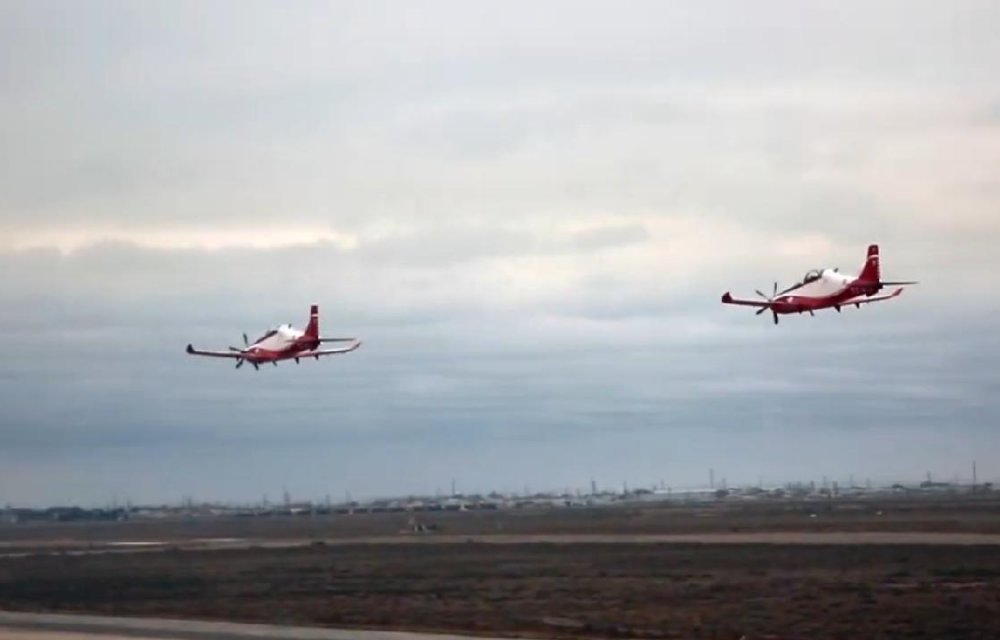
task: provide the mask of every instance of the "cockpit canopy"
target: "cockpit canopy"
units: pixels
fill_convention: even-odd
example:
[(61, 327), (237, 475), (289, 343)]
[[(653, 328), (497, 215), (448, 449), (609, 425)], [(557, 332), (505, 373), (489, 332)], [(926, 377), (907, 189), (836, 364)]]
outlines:
[(814, 281), (819, 279), (822, 275), (822, 269), (813, 269), (806, 273), (803, 279), (803, 283), (806, 284)]
[(292, 330), (292, 324), (284, 324), (276, 327), (277, 328), (269, 329), (260, 339), (259, 337), (258, 342), (262, 341), (276, 335), (281, 334), (285, 335), (289, 334)]

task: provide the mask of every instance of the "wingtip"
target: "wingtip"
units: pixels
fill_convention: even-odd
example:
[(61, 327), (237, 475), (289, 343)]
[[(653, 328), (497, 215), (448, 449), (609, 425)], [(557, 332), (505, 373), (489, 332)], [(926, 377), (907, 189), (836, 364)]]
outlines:
[(732, 299), (731, 293), (727, 291), (727, 292), (722, 295), (721, 300), (722, 303), (729, 303), (733, 300)]
[(195, 353), (194, 352), (194, 349), (192, 345), (192, 344), (189, 343), (186, 347), (186, 353), (191, 354)]

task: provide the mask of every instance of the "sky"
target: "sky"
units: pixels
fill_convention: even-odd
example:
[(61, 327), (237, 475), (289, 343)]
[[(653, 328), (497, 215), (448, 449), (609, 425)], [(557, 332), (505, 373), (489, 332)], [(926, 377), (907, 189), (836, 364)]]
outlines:
[[(1000, 479), (1000, 335), (996, 322), (1000, 291), (1000, 5), (993, 1), (530, 2), (61, 2), (0, 0), (0, 493), (0, 502), (19, 505), (149, 503), (201, 500), (321, 499), (447, 492), (553, 490), (598, 486), (706, 486), (709, 468), (731, 485), (829, 479), (968, 479), (975, 458), (982, 479)], [(921, 280), (896, 301), (781, 322), (718, 303), (725, 290), (747, 297), (821, 266), (856, 272), (870, 243), (880, 243), (884, 278)], [(222, 349), (283, 322), (303, 326), (312, 303), (320, 304), (324, 334), (359, 336), (365, 344), (351, 355), (260, 370), (184, 355), (185, 344)]]

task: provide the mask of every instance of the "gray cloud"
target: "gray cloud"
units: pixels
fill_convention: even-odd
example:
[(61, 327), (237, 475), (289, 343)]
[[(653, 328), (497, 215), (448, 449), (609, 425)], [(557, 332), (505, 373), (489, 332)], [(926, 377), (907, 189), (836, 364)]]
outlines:
[[(169, 500), (184, 495), (248, 499), (288, 486), (295, 495), (432, 491), (456, 477), (469, 488), (535, 488), (628, 481), (696, 484), (711, 465), (736, 482), (852, 473), (892, 480), (926, 471), (950, 474), (976, 455), (984, 470), (1000, 462), (992, 427), (998, 416), (995, 325), (998, 223), (994, 169), (1000, 162), (1000, 122), (997, 118), (1000, 9), (992, 2), (794, 3), (456, 3), (305, 3), (294, 12), (273, 3), (5, 3), (0, 28), (0, 255), (1, 406), (0, 501)], [(771, 323), (744, 310), (719, 307), (723, 290), (748, 293), (824, 265), (854, 270), (869, 242), (882, 242), (886, 276), (923, 282), (893, 304)], [(257, 373), (183, 355), (186, 342), (220, 347), (279, 322), (300, 322), (312, 302), (321, 303), (325, 330), (362, 336), (366, 346), (348, 357)]]

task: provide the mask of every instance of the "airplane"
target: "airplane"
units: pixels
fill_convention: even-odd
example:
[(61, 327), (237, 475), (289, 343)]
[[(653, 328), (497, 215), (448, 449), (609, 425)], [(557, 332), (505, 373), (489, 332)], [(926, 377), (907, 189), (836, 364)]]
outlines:
[[(839, 269), (815, 269), (808, 272), (801, 282), (779, 292), (776, 281), (772, 295), (768, 296), (759, 290), (755, 291), (763, 300), (734, 299), (728, 291), (722, 297), (721, 303), (757, 307), (756, 316), (770, 310), (775, 324), (779, 323), (779, 315), (808, 312), (812, 316), (816, 310), (833, 308), (839, 313), (844, 306), (853, 305), (858, 308), (863, 304), (891, 299), (901, 295), (904, 286), (917, 284), (917, 281), (881, 281), (878, 244), (868, 246), (866, 262), (860, 274), (856, 276), (839, 273)], [(897, 288), (889, 294), (877, 295), (886, 286)]]
[[(317, 305), (312, 305), (310, 311), (310, 319), (304, 331), (297, 330), (290, 324), (285, 324), (268, 331), (254, 342), (250, 343), (246, 333), (243, 334), (244, 348), (230, 346), (228, 351), (211, 351), (197, 350), (189, 343), (186, 348), (187, 353), (192, 355), (236, 359), (235, 369), (239, 369), (247, 361), (258, 371), (260, 364), (269, 362), (276, 366), (278, 361), (293, 359), (298, 364), (301, 358), (313, 357), (317, 360), (322, 356), (348, 353), (355, 350), (361, 346), (361, 341), (355, 338), (319, 338), (319, 313)], [(328, 349), (320, 349), (321, 343), (350, 342), (350, 346)]]

